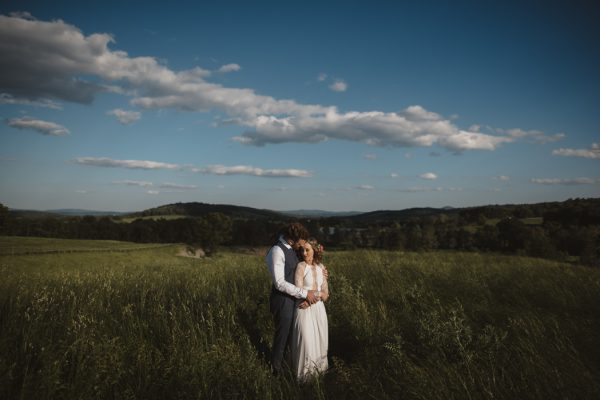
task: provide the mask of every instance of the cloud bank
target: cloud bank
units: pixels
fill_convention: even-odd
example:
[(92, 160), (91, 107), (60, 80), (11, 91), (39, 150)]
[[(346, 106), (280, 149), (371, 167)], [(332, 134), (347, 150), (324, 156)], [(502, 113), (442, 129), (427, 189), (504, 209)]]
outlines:
[[(302, 104), (295, 101), (258, 94), (251, 88), (230, 88), (206, 81), (211, 72), (199, 67), (175, 72), (152, 57), (130, 57), (126, 52), (109, 48), (116, 40), (108, 33), (95, 33), (86, 36), (76, 27), (61, 20), (39, 21), (26, 14), (0, 16), (0, 91), (11, 98), (29, 101), (45, 101), (53, 99), (90, 104), (98, 93), (108, 91), (130, 96), (132, 105), (148, 109), (173, 109), (198, 112), (215, 110), (227, 114), (230, 122), (244, 127), (247, 131), (233, 139), (241, 144), (258, 146), (281, 143), (315, 143), (331, 140), (360, 142), (375, 146), (414, 147), (439, 146), (455, 152), (467, 150), (494, 150), (503, 144), (522, 139), (530, 139), (540, 142), (557, 139), (537, 131), (507, 130), (491, 134), (457, 127), (451, 120), (417, 105), (395, 112), (367, 111), (340, 111), (337, 107), (314, 104)], [(221, 67), (220, 72), (239, 71), (239, 64), (228, 64)], [(332, 88), (339, 91), (347, 90), (346, 82), (337, 81)]]

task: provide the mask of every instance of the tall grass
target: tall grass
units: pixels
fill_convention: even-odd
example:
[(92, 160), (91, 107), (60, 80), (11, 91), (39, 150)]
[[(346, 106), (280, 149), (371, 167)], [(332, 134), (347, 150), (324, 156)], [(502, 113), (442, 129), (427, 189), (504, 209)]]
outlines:
[[(0, 255), (0, 398), (273, 398), (481, 399), (598, 398), (600, 394), (600, 272), (539, 259), (459, 253), (412, 253), (361, 251), (328, 253), (326, 261), (330, 271), (331, 301), (326, 305), (330, 324), (330, 371), (310, 384), (298, 385), (291, 376), (272, 378), (267, 361), (274, 326), (268, 308), (269, 281), (262, 256), (224, 253), (209, 259), (176, 258), (177, 246), (123, 252)], [(63, 248), (86, 246), (84, 241), (63, 241)], [(116, 250), (127, 244), (112, 243)]]

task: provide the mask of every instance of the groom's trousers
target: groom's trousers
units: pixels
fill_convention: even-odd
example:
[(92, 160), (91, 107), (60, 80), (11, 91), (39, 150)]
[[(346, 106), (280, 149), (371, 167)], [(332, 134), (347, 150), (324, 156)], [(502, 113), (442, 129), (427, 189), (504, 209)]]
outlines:
[(271, 363), (274, 373), (281, 373), (285, 350), (289, 345), (291, 338), (292, 328), (296, 310), (297, 299), (278, 291), (273, 288), (270, 297), (270, 310), (273, 315), (275, 326), (275, 333), (273, 343), (271, 358)]

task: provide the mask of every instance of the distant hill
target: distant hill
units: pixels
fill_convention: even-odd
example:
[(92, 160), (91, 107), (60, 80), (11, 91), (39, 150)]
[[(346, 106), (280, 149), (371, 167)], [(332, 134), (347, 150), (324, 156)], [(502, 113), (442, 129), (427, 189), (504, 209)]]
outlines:
[(427, 216), (441, 214), (452, 214), (459, 213), (461, 209), (457, 208), (443, 207), (445, 208), (413, 208), (401, 210), (381, 210), (353, 215), (346, 217), (349, 220), (359, 223), (371, 223), (384, 222), (394, 220), (398, 220), (398, 221), (410, 218)]
[[(41, 211), (37, 210), (31, 210), (9, 209), (10, 215), (16, 218), (59, 218), (69, 216), (111, 216), (132, 218), (177, 216), (190, 217), (201, 217), (207, 214), (216, 212), (224, 214), (234, 219), (247, 220), (277, 221), (286, 222), (298, 219), (319, 218), (324, 220), (328, 223), (336, 224), (340, 222), (347, 222), (354, 225), (385, 224), (396, 221), (401, 222), (414, 218), (420, 218), (444, 214), (448, 216), (454, 216), (459, 215), (472, 221), (476, 221), (478, 215), (490, 219), (500, 219), (510, 215), (519, 218), (528, 218), (544, 216), (548, 218), (563, 218), (565, 222), (574, 221), (587, 224), (596, 222), (600, 208), (600, 198), (589, 199), (572, 199), (562, 202), (552, 202), (528, 204), (520, 204), (488, 205), (471, 207), (455, 208), (448, 206), (440, 208), (427, 207), (398, 210), (380, 210), (362, 213), (354, 211), (338, 212), (310, 209), (278, 211), (241, 206), (222, 204), (211, 204), (199, 202), (177, 203), (169, 204), (137, 212), (130, 213), (76, 209), (61, 209)], [(569, 210), (570, 214), (565, 214), (565, 210)]]
[(55, 210), (47, 210), (47, 212), (61, 215), (70, 216), (83, 216), (87, 215), (98, 216), (115, 216), (128, 214), (128, 212), (106, 211), (101, 211), (78, 209), (59, 209)]
[(66, 209), (46, 210), (42, 211), (36, 210), (32, 210), (10, 209), (9, 211), (14, 217), (33, 218), (43, 218), (54, 217), (58, 218), (64, 216), (84, 216), (88, 215), (93, 216), (115, 216), (128, 214), (124, 212), (108, 211), (99, 211), (79, 209)]
[(165, 205), (135, 213), (131, 213), (126, 216), (131, 217), (141, 217), (167, 215), (182, 215), (192, 217), (200, 217), (210, 213), (218, 212), (235, 219), (267, 219), (286, 220), (292, 217), (275, 211), (263, 209), (258, 209), (249, 207), (220, 204), (212, 204), (197, 202), (189, 202), (187, 203), (177, 203)]
[(324, 217), (344, 217), (357, 215), (362, 213), (356, 211), (338, 212), (319, 210), (291, 210), (287, 211), (281, 211), (281, 213), (291, 216), (304, 218), (309, 217), (319, 218)]
[(192, 217), (199, 217), (214, 212), (222, 213), (236, 219), (259, 219), (282, 220), (291, 220), (297, 218), (305, 218), (342, 219), (358, 223), (376, 223), (394, 220), (401, 221), (409, 218), (420, 217), (444, 213), (449, 214), (459, 213), (461, 209), (448, 207), (440, 208), (414, 208), (402, 210), (382, 210), (364, 213), (355, 211), (341, 212), (318, 210), (295, 210), (277, 211), (240, 206), (217, 204), (210, 204), (198, 202), (178, 203), (165, 205), (135, 213), (127, 214), (130, 218), (154, 216), (181, 215)]
[(34, 210), (30, 210), (10, 209), (9, 212), (10, 215), (15, 218), (44, 218), (53, 217), (58, 218), (62, 216), (55, 213), (44, 211)]

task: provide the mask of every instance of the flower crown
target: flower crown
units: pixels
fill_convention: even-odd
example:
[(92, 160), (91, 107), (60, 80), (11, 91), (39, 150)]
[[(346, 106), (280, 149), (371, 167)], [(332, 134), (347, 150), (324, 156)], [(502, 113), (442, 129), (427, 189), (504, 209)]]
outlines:
[(315, 250), (318, 252), (322, 252), (320, 253), (324, 252), (324, 246), (321, 244), (317, 244)]

